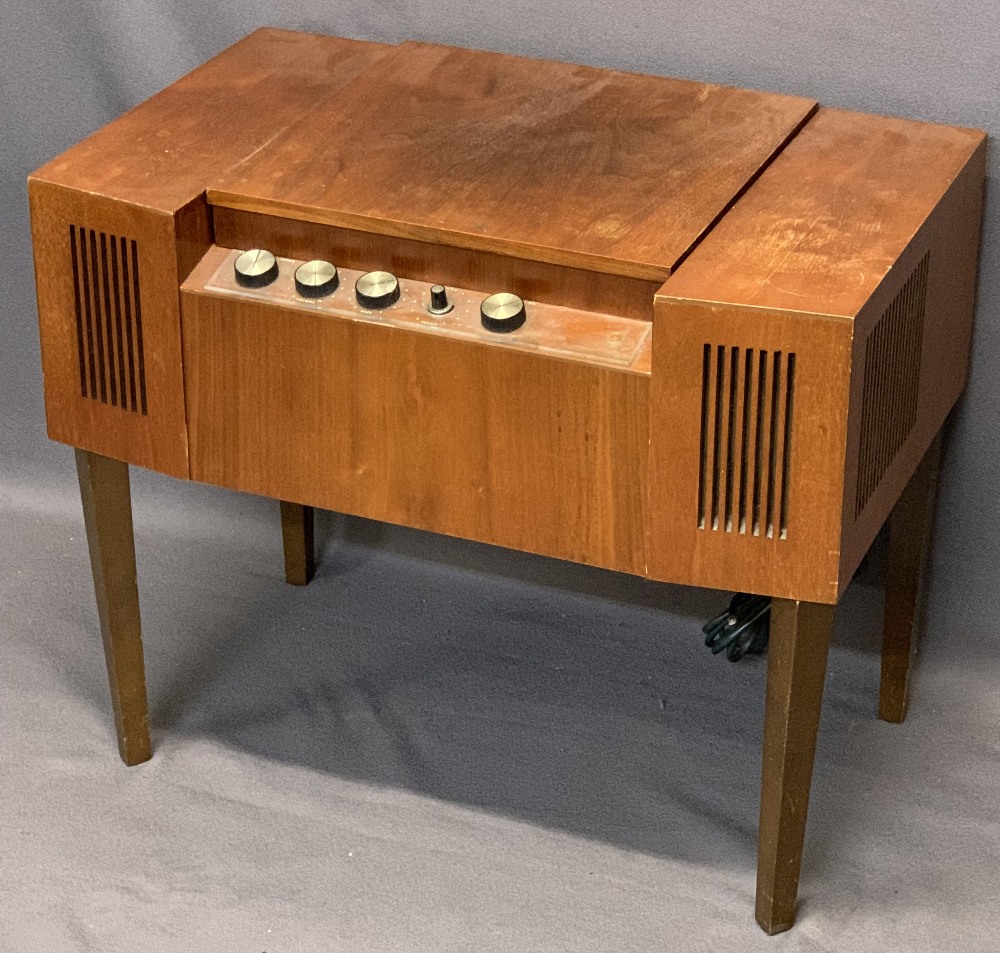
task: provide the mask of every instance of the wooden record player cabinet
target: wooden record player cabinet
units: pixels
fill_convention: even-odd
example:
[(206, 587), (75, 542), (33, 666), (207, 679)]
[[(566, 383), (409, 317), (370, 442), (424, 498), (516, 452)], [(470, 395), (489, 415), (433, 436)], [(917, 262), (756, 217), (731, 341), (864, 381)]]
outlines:
[[(773, 596), (760, 811), (757, 922), (772, 934), (792, 925), (833, 609), (881, 526), (892, 521), (879, 716), (903, 720), (921, 569), (931, 524), (940, 429), (967, 381), (985, 164), (985, 136), (977, 131), (824, 108), (807, 99), (412, 42), (394, 46), (269, 29), (256, 32), (36, 171), (29, 182), (49, 436), (75, 448), (120, 750), (127, 765), (150, 757), (127, 465), (279, 499), (288, 581), (305, 584), (312, 572), (312, 507), (325, 508), (682, 584)], [(317, 296), (294, 281), (300, 264), (319, 259), (337, 267)], [(238, 273), (238, 257), (250, 248), (275, 256), (268, 274)], [(493, 293), (506, 293), (518, 322), (484, 324)], [(430, 313), (431, 286), (451, 310)], [(356, 293), (373, 283), (390, 290), (378, 299)]]

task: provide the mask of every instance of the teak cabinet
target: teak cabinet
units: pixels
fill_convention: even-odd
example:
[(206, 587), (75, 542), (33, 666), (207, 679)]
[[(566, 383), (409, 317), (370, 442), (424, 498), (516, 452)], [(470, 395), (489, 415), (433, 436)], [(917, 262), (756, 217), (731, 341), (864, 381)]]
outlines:
[[(75, 447), (121, 754), (130, 765), (150, 757), (127, 464), (280, 499), (288, 582), (304, 584), (312, 574), (312, 507), (321, 507), (677, 583), (773, 596), (760, 821), (757, 920), (771, 934), (792, 925), (832, 611), (882, 524), (892, 522), (880, 716), (903, 719), (921, 566), (932, 521), (940, 427), (966, 385), (987, 143), (982, 132), (824, 108), (808, 99), (413, 42), (393, 46), (269, 29), (256, 32), (38, 170), (29, 181), (49, 435)], [(509, 334), (485, 328), (479, 309), (497, 291), (523, 300), (524, 324)], [(336, 264), (340, 286), (319, 298), (295, 285), (297, 267), (317, 258)], [(359, 277), (388, 271), (397, 301), (369, 307), (354, 294)], [(262, 282), (237, 270), (247, 248), (272, 253), (278, 276)], [(445, 314), (427, 311), (432, 285), (452, 306)]]

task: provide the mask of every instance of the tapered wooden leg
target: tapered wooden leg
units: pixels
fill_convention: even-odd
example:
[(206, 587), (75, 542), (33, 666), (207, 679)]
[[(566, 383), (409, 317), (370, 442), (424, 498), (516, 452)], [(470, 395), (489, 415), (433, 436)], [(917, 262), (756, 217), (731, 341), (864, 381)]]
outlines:
[(922, 579), (929, 552), (934, 516), (941, 451), (940, 434), (931, 446), (890, 515), (890, 537), (886, 587), (879, 706), (879, 717), (886, 721), (898, 723), (903, 721), (907, 711), (910, 674), (917, 643), (917, 633), (922, 601)]
[(149, 760), (151, 753), (138, 595), (128, 465), (96, 454), (77, 449), (76, 460), (86, 529), (120, 755), (128, 766)]
[(760, 926), (771, 935), (787, 930), (794, 921), (801, 859), (834, 606), (774, 599), (771, 611), (771, 629), (768, 657), (758, 855), (756, 918)]
[(280, 505), (286, 580), (289, 584), (302, 586), (307, 585), (313, 576), (315, 568), (314, 533), (314, 512), (313, 507), (281, 501)]

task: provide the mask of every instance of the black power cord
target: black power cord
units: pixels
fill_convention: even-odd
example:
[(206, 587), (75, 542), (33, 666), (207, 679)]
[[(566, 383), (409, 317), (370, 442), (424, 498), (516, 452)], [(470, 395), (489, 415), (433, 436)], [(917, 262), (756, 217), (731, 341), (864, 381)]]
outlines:
[(702, 630), (705, 635), (705, 645), (711, 649), (713, 656), (725, 652), (729, 662), (736, 662), (747, 654), (762, 655), (768, 645), (771, 601), (769, 597), (737, 593), (730, 602), (728, 609), (705, 624)]

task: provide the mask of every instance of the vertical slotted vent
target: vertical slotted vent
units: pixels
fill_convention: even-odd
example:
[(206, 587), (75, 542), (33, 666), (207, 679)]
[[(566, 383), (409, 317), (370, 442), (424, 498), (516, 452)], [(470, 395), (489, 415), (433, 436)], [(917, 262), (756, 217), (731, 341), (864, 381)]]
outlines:
[(136, 241), (71, 225), (69, 229), (74, 290), (81, 395), (137, 413), (147, 415), (147, 406), (137, 246)]
[(701, 444), (698, 496), (698, 525), (702, 529), (787, 539), (795, 354), (706, 344), (703, 357)]
[(929, 263), (929, 252), (923, 258), (871, 331), (865, 345), (865, 353), (859, 465), (855, 517), (859, 516), (912, 429), (917, 413)]

